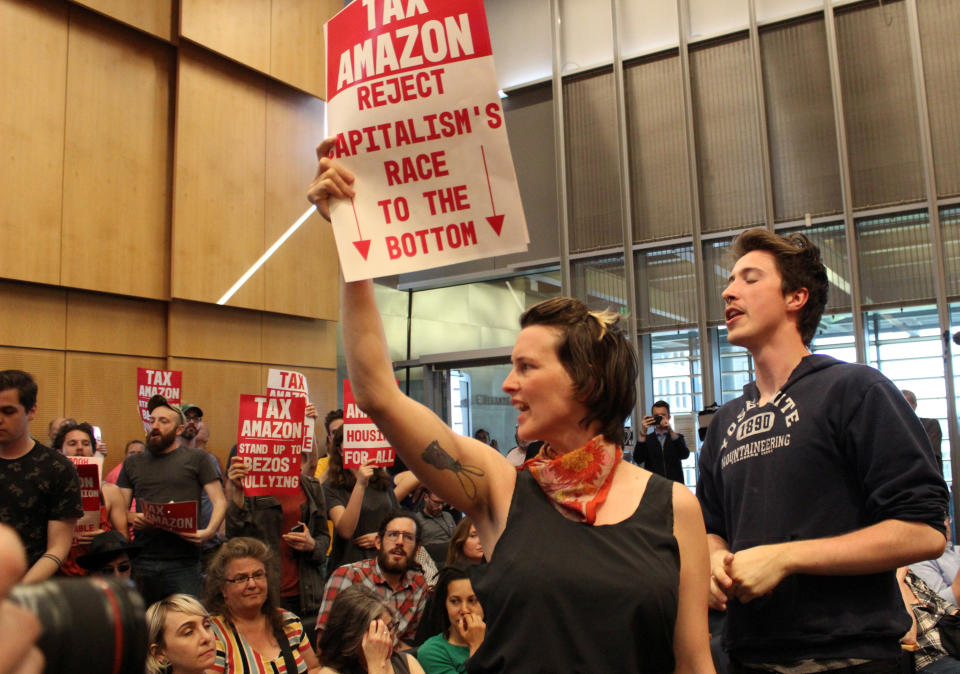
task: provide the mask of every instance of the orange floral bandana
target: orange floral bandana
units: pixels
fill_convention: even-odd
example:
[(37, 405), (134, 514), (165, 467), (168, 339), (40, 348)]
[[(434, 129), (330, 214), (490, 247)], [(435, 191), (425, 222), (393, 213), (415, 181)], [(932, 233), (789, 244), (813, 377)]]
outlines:
[(598, 435), (579, 448), (565, 454), (556, 453), (549, 445), (545, 444), (537, 455), (524, 463), (521, 469), (529, 469), (539, 486), (560, 512), (569, 518), (593, 524), (596, 519), (596, 510), (606, 499), (615, 469), (622, 458), (622, 449), (613, 443), (606, 442), (602, 435)]

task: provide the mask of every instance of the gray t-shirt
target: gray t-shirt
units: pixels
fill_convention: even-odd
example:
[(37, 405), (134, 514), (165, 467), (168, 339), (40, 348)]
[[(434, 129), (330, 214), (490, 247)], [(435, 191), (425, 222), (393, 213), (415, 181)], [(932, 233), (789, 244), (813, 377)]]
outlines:
[[(218, 480), (218, 471), (210, 460), (208, 453), (202, 450), (180, 446), (171, 452), (157, 456), (148, 451), (131, 455), (125, 460), (116, 484), (122, 489), (132, 489), (134, 498), (139, 502), (160, 503), (193, 501), (199, 503), (204, 485)], [(139, 557), (146, 559), (193, 559), (199, 557), (200, 548), (177, 535), (157, 528), (148, 528), (134, 532), (134, 541), (145, 546)]]

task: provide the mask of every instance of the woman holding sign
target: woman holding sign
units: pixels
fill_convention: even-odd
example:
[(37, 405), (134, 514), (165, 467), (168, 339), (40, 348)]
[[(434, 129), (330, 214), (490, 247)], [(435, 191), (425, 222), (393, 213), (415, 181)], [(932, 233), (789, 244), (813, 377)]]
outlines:
[[(98, 512), (88, 509), (86, 499), (82, 499), (84, 506), (84, 518), (78, 522), (69, 556), (65, 559), (60, 571), (60, 575), (77, 576), (88, 575), (86, 571), (76, 563), (76, 559), (85, 553), (89, 545), (95, 536), (111, 529), (120, 533), (124, 538), (128, 538), (127, 521), (123, 500), (118, 487), (110, 483), (102, 482), (99, 469), (90, 479), (96, 478), (99, 484), (98, 495)], [(59, 430), (53, 442), (53, 448), (61, 452), (77, 464), (95, 465), (93, 459), (96, 443), (93, 427), (88, 422), (79, 423), (69, 419)], [(83, 495), (86, 491), (81, 478), (81, 491)], [(93, 521), (93, 528), (87, 522), (89, 518)]]
[[(402, 394), (396, 384), (371, 281), (343, 283), (341, 325), (351, 383), (357, 402), (371, 417), (410, 469), (433, 491), (471, 517), (479, 533), (488, 564), (475, 570), (473, 584), (488, 619), (485, 642), (469, 660), (469, 672), (567, 671), (630, 672), (646, 671), (713, 672), (708, 643), (707, 614), (709, 567), (705, 529), (699, 505), (689, 490), (622, 460), (623, 424), (635, 404), (636, 356), (623, 333), (616, 314), (591, 312), (579, 301), (567, 298), (550, 299), (525, 311), (511, 357), (513, 368), (502, 386), (518, 414), (518, 438), (544, 441), (543, 449), (519, 471), (498, 452), (477, 440), (456, 434), (430, 410)], [(328, 220), (330, 199), (355, 197), (353, 174), (328, 157), (335, 140), (327, 139), (318, 147), (319, 167), (307, 197)]]

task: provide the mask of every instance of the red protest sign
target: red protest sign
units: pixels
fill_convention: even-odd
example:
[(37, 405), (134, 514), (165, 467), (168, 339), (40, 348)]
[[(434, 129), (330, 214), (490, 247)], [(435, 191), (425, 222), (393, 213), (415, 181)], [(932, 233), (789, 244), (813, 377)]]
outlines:
[(357, 199), (334, 199), (330, 209), (344, 278), (348, 281), (413, 271), (525, 250), (528, 236), (500, 101), (483, 0), (368, 0), (350, 3), (325, 25), (328, 127), (337, 133), (332, 154), (356, 175)]
[(251, 469), (243, 481), (244, 491), (247, 496), (267, 495), (288, 492), (294, 492), (299, 489), (299, 481), (304, 421), (305, 398), (280, 398), (243, 394), (240, 402), (237, 453)]
[(392, 466), (395, 461), (395, 451), (367, 414), (357, 406), (348, 380), (344, 380), (343, 399), (344, 403), (343, 446), (343, 460), (344, 468), (357, 468), (368, 462), (372, 462), (377, 466)]
[(137, 373), (138, 406), (145, 429), (149, 429), (149, 412), (146, 407), (149, 400), (153, 395), (162, 395), (170, 403), (179, 405), (181, 400), (182, 380), (182, 371), (159, 370), (143, 368), (138, 368)]
[(183, 502), (157, 503), (142, 502), (143, 512), (147, 520), (156, 527), (175, 533), (195, 534), (197, 530), (197, 501)]
[(93, 511), (99, 513), (100, 501), (100, 473), (102, 462), (101, 457), (86, 457), (74, 456), (69, 458), (74, 464), (79, 477), (82, 507), (85, 513)]
[[(308, 386), (306, 378), (303, 374), (293, 371), (270, 368), (268, 372), (267, 393), (268, 397), (297, 397), (309, 400)], [(315, 419), (305, 417), (302, 452), (311, 452), (313, 448), (313, 443), (315, 431)]]

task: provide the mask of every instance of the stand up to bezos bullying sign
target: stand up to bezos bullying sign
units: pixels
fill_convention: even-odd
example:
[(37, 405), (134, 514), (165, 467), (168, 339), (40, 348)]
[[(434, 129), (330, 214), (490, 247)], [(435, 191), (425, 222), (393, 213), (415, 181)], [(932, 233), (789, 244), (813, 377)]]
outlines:
[(407, 272), (525, 250), (529, 240), (499, 98), (492, 52), (482, 0), (358, 0), (348, 5), (324, 26), (326, 43), (328, 124), (338, 141), (331, 155), (356, 174), (356, 199), (333, 201), (331, 213), (344, 278), (349, 281)]
[(242, 482), (246, 496), (256, 496), (299, 491), (299, 480), (306, 399), (302, 398), (276, 398), (259, 395), (245, 395), (241, 396), (239, 415), (238, 454), (251, 469)]

